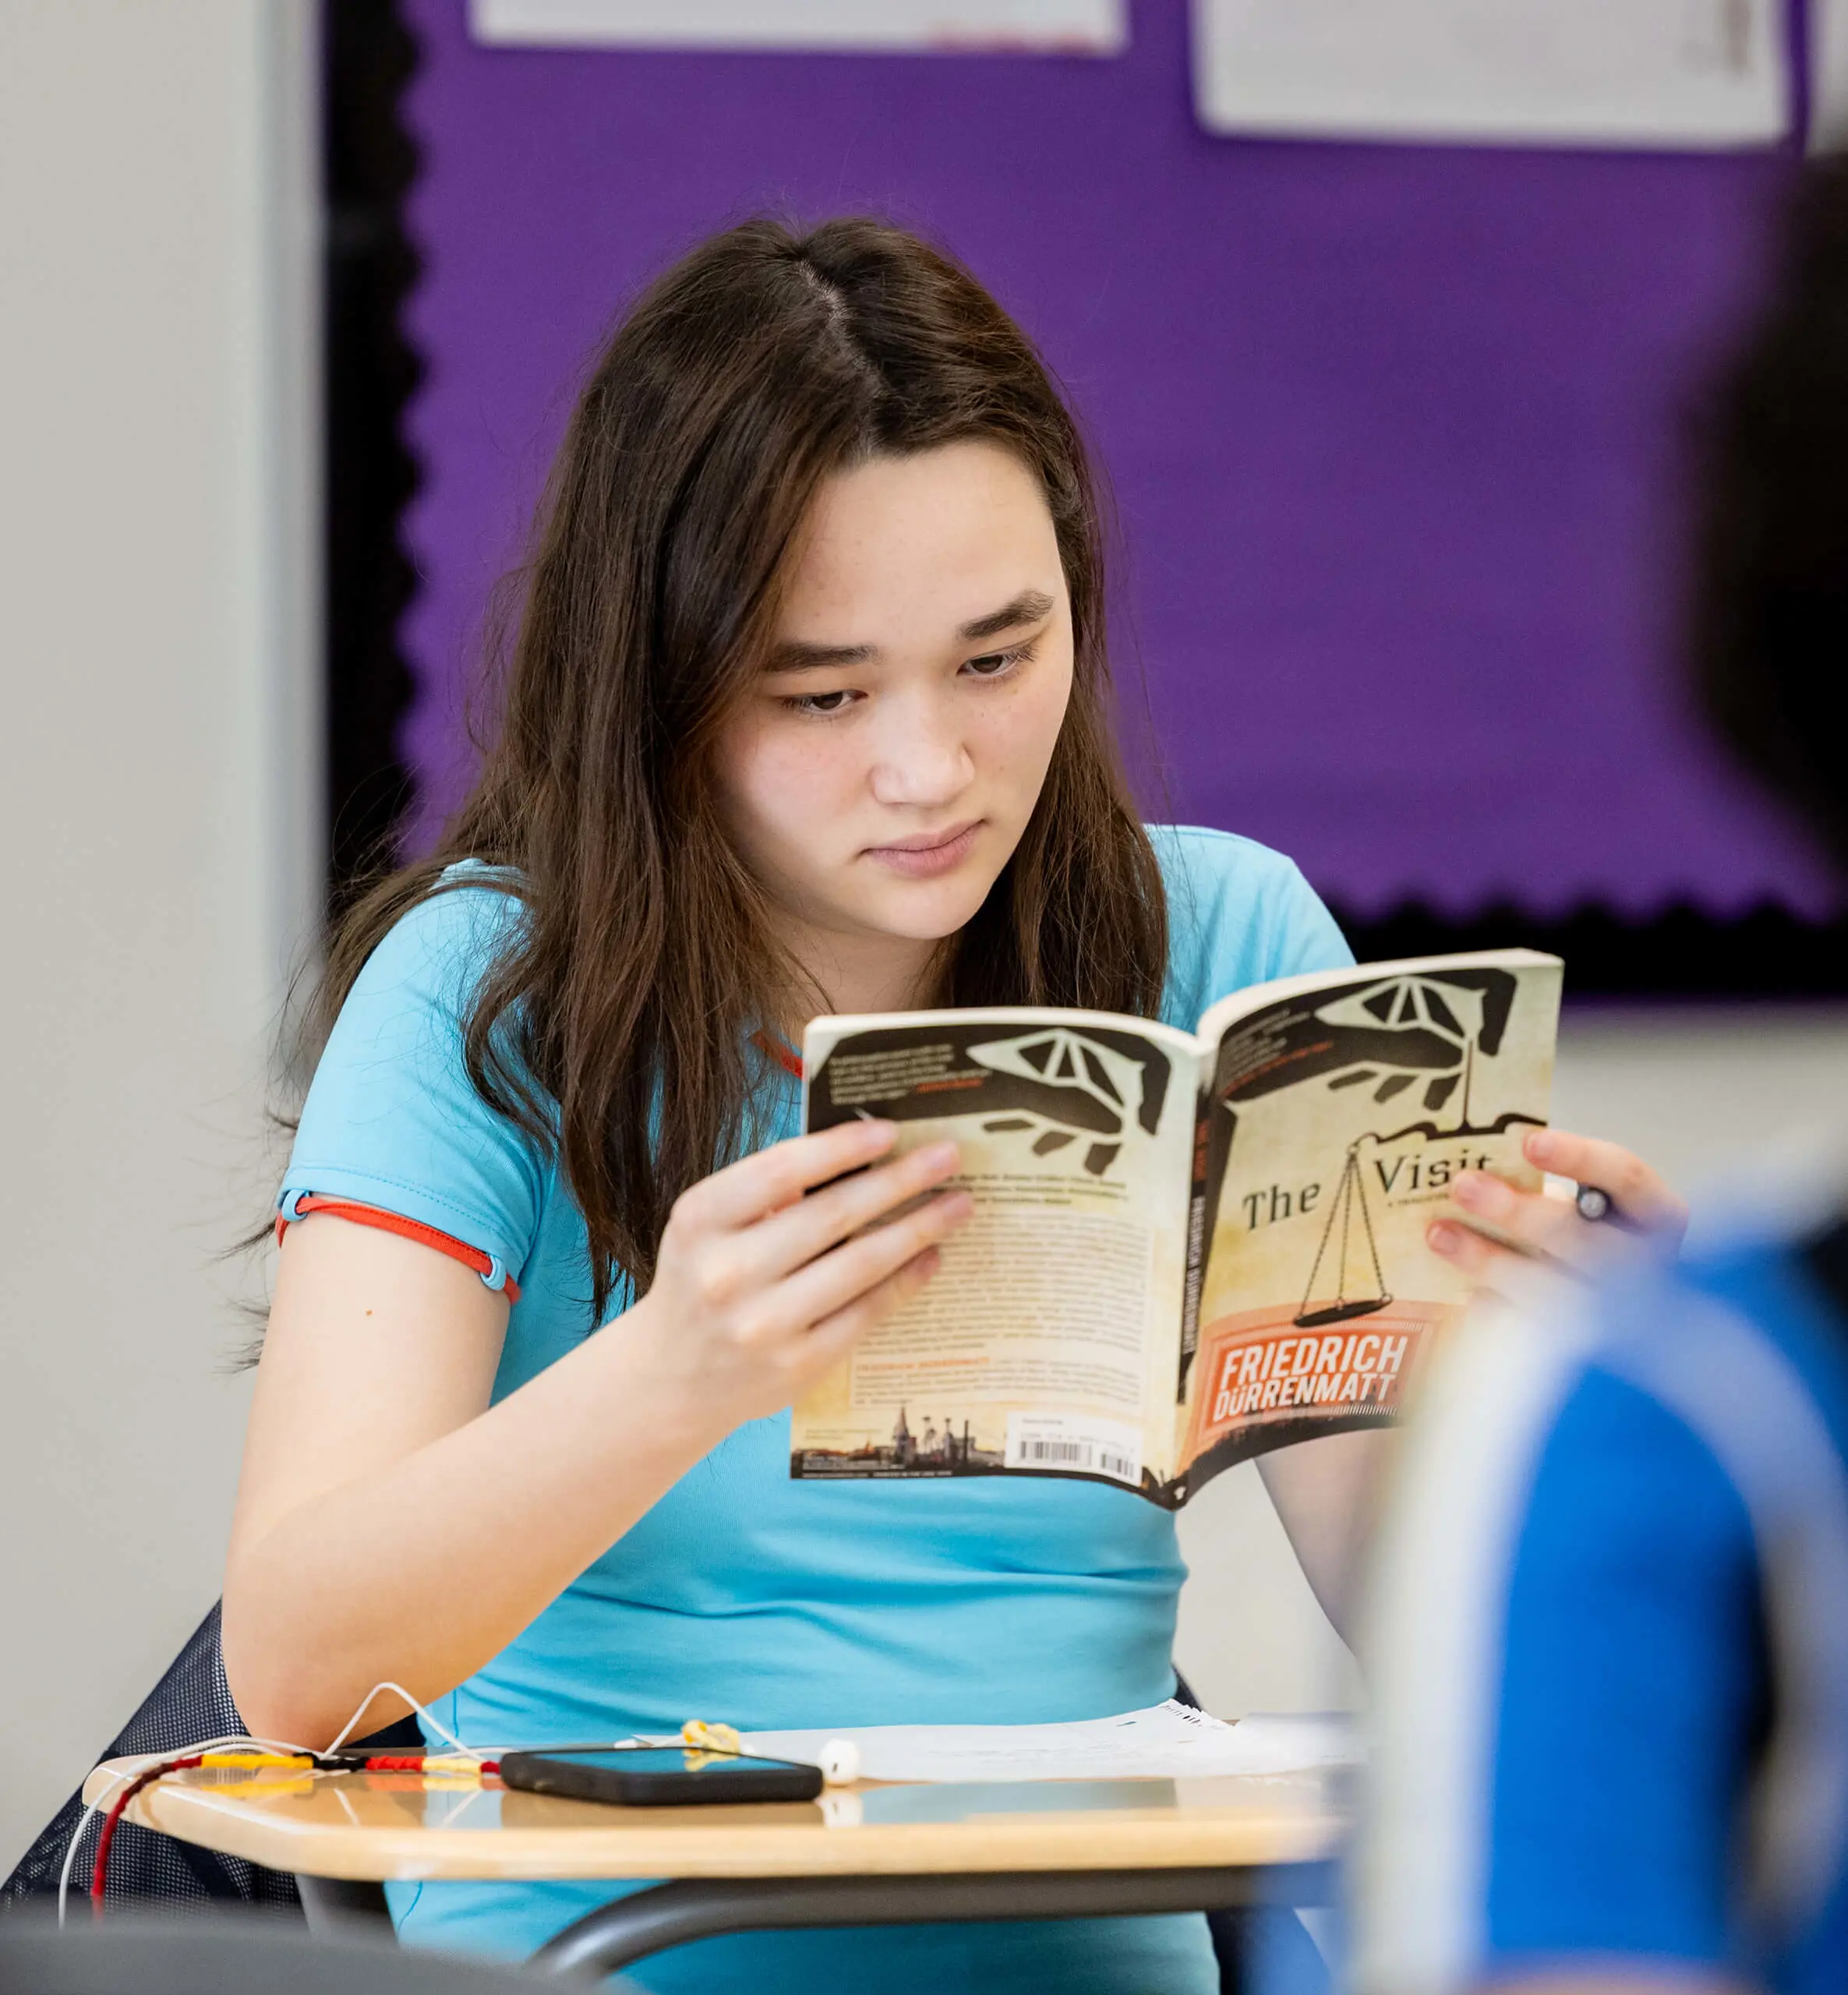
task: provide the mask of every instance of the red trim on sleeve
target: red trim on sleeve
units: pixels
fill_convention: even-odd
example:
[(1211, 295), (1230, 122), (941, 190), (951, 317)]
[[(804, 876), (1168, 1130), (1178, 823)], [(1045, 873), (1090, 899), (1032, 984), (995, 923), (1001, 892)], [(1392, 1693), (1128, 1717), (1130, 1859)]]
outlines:
[(754, 1042), (761, 1050), (773, 1059), (799, 1081), (805, 1079), (802, 1059), (780, 1036), (765, 1031), (759, 1031), (754, 1035)]
[[(521, 1299), (519, 1286), (495, 1257), (438, 1230), (384, 1209), (331, 1197), (302, 1193), (295, 1199), (290, 1208), (277, 1213), (275, 1235), (280, 1245), (289, 1221), (317, 1212), (378, 1229), (429, 1247), (472, 1269), (489, 1286), (503, 1289), (511, 1305)], [(492, 1278), (498, 1270), (502, 1278), (497, 1284)]]

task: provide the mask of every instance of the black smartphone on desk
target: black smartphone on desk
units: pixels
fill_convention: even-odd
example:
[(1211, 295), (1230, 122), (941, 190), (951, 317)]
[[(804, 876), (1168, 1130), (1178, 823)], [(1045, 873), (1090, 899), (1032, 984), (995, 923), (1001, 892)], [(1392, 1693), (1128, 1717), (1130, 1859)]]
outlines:
[(507, 1753), (500, 1761), (500, 1776), (505, 1786), (525, 1791), (631, 1806), (814, 1799), (825, 1785), (819, 1767), (680, 1746), (590, 1749)]

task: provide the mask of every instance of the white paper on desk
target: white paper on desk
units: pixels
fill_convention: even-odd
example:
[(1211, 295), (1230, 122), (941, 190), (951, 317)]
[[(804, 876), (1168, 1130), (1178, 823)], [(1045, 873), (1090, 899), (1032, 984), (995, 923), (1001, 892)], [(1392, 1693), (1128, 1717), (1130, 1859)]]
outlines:
[(1781, 0), (1196, 0), (1194, 63), (1197, 114), (1208, 129), (1223, 132), (1519, 143), (1704, 148), (1772, 143), (1789, 127), (1790, 93)]
[(1352, 1721), (1335, 1715), (1259, 1714), (1230, 1724), (1171, 1700), (1156, 1707), (1094, 1721), (1019, 1725), (926, 1725), (745, 1732), (741, 1741), (745, 1753), (814, 1764), (831, 1740), (852, 1740), (860, 1750), (862, 1778), (876, 1781), (952, 1782), (1271, 1774), (1351, 1763), (1360, 1756)]

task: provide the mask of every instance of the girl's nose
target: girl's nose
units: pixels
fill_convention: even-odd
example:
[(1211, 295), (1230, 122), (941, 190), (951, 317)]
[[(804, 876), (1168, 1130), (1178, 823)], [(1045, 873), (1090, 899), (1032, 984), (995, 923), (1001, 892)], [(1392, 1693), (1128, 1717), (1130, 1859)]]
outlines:
[(881, 803), (937, 809), (954, 800), (966, 789), (973, 773), (973, 758), (949, 716), (909, 705), (904, 709), (894, 708), (879, 744), (871, 774), (872, 793)]

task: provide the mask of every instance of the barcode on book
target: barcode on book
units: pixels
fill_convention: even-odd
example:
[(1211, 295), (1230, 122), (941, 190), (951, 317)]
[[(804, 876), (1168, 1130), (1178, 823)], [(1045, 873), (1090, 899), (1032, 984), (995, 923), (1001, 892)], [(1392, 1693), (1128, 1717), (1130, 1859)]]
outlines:
[(1055, 1466), (1088, 1470), (1093, 1469), (1125, 1479), (1134, 1479), (1137, 1470), (1130, 1457), (1092, 1442), (1058, 1439), (1032, 1439), (1022, 1442), (1020, 1466)]
[(1008, 1417), (1004, 1461), (1005, 1467), (1103, 1474), (1133, 1485), (1141, 1478), (1140, 1437), (1137, 1430), (1126, 1424), (1081, 1416), (1049, 1414), (1016, 1414)]

